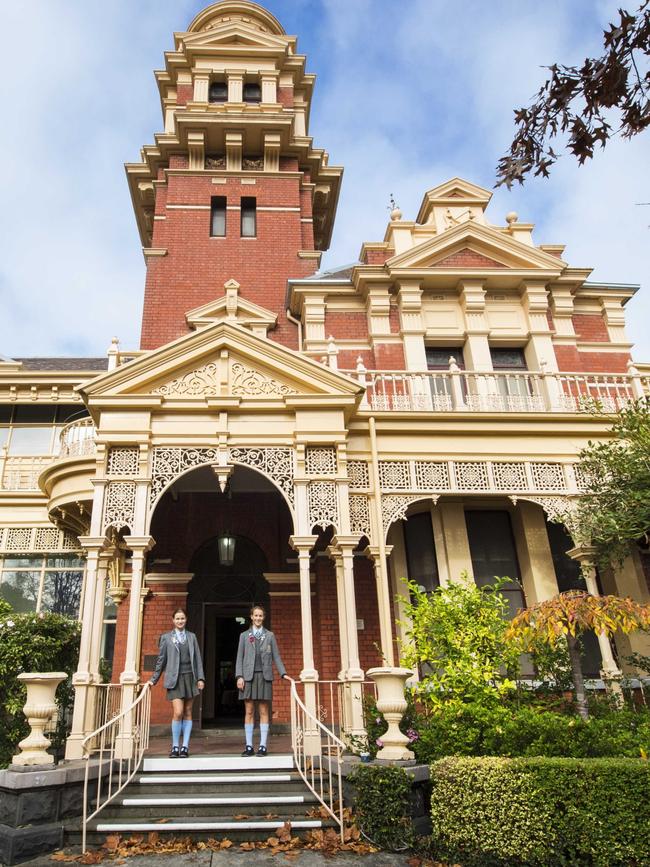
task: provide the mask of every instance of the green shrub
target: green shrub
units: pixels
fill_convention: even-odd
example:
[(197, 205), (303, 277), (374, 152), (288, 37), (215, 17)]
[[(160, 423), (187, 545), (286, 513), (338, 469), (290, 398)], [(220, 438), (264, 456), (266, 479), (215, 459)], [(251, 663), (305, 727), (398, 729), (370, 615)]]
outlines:
[[(78, 655), (79, 635), (79, 624), (61, 615), (48, 613), (14, 613), (3, 606), (0, 610), (0, 767), (5, 767), (16, 752), (18, 742), (28, 734), (29, 728), (22, 711), (25, 700), (25, 686), (16, 679), (18, 674), (25, 671), (39, 672), (65, 671), (71, 674), (75, 667)], [(59, 711), (57, 730), (51, 738), (55, 750), (61, 747), (66, 735), (66, 716), (73, 699), (73, 690), (69, 680), (59, 685), (57, 692)]]
[(432, 819), (431, 856), (467, 867), (564, 867), (568, 865), (589, 865), (593, 867), (641, 867), (650, 863), (650, 762), (634, 759), (512, 759), (492, 758), (447, 758), (432, 765)]
[(411, 779), (402, 767), (392, 766), (359, 765), (348, 775), (347, 781), (355, 787), (355, 804), (354, 811), (357, 824), (364, 835), (382, 848), (394, 850), (409, 847), (414, 839), (410, 813)]

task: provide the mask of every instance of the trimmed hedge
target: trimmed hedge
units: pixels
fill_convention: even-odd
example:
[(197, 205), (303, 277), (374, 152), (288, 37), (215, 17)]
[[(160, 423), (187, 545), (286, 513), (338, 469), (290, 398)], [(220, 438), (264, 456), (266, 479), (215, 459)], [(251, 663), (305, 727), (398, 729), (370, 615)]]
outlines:
[(650, 863), (650, 762), (638, 759), (504, 758), (500, 757), (460, 758), (441, 759), (432, 765), (432, 822), (431, 853), (433, 857), (471, 867), (564, 867), (568, 865), (589, 865), (593, 867), (647, 867)]

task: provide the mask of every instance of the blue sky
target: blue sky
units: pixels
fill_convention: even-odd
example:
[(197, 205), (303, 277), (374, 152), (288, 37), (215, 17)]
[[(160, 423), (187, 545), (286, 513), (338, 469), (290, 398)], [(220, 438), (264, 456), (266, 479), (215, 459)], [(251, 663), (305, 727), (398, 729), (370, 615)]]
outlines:
[[(0, 144), (0, 355), (103, 355), (114, 334), (130, 349), (138, 345), (145, 268), (123, 168), (162, 127), (153, 69), (163, 67), (163, 52), (173, 47), (172, 31), (182, 31), (205, 3), (174, 0), (23, 0), (0, 3), (0, 31), (5, 34), (0, 98), (5, 116)], [(424, 191), (457, 174), (492, 189), (496, 163), (513, 136), (512, 109), (528, 102), (544, 78), (543, 65), (556, 61), (573, 64), (601, 50), (601, 28), (615, 16), (618, 1), (549, 0), (545, 3), (471, 0), (270, 0), (266, 4), (290, 34), (296, 34), (309, 71), (318, 74), (309, 132), (345, 172), (333, 244), (323, 260), (323, 268), (355, 260), (363, 240), (382, 240), (389, 197), (392, 192), (408, 220), (415, 218)], [(613, 142), (584, 168), (563, 157), (549, 181), (534, 178), (515, 191), (496, 190), (487, 216), (501, 225), (508, 210), (517, 210), (521, 221), (536, 223), (536, 243), (566, 243), (565, 256), (572, 265), (594, 267), (593, 279), (643, 284), (628, 308), (629, 331), (638, 360), (650, 361), (650, 266), (648, 260), (650, 208), (635, 204), (650, 201), (648, 158), (649, 137)]]

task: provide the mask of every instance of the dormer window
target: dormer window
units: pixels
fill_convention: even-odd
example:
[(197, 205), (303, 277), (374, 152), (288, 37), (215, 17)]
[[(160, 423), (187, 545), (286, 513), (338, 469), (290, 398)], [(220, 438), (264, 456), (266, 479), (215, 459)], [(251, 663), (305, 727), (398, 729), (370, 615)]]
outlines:
[(245, 83), (243, 87), (243, 99), (244, 103), (261, 103), (261, 85), (257, 82), (251, 82), (249, 83)]
[(210, 83), (208, 97), (208, 101), (211, 103), (225, 103), (228, 99), (228, 86), (226, 81), (214, 81)]

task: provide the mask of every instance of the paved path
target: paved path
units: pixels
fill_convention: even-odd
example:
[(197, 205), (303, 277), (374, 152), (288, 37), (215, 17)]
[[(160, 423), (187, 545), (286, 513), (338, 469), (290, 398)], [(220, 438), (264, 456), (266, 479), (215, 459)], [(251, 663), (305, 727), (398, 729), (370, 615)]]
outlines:
[[(406, 867), (411, 856), (387, 852), (362, 855), (343, 853), (331, 857), (318, 852), (299, 851), (296, 857), (288, 858), (282, 853), (275, 855), (263, 850), (247, 851), (235, 851), (229, 850), (224, 852), (201, 852), (186, 854), (171, 854), (135, 856), (115, 861), (103, 861), (102, 865), (120, 864), (126, 867), (248, 867), (248, 865), (274, 865), (278, 867), (293, 865), (300, 867), (325, 867), (333, 864), (337, 867)], [(23, 867), (62, 867), (61, 862), (52, 861), (50, 856), (43, 856), (37, 859), (24, 863)], [(71, 867), (76, 867), (76, 862), (71, 862)]]

